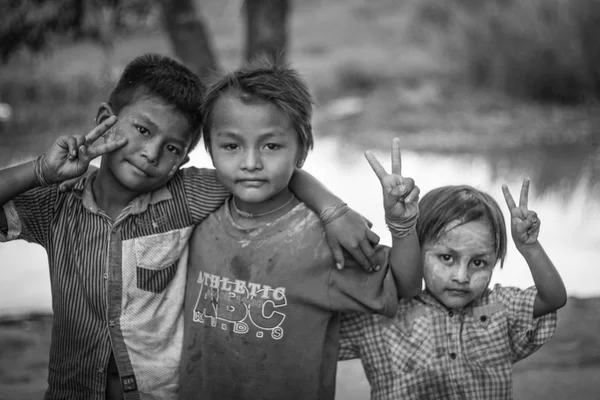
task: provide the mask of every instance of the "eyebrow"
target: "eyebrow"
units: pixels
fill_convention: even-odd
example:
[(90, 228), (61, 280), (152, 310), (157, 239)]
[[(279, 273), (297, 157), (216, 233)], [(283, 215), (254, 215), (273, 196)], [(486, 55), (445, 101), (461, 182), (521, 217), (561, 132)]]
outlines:
[[(223, 137), (245, 138), (244, 134), (227, 130), (222, 130), (224, 131), (220, 131), (216, 132), (216, 136)], [(273, 137), (277, 137), (284, 136), (284, 132), (277, 131), (273, 130), (275, 131), (268, 131), (259, 135), (260, 140), (268, 139)]]
[[(141, 113), (135, 117), (143, 120), (143, 122), (151, 126), (152, 129), (158, 129), (158, 126), (152, 121), (150, 117), (145, 114)], [(187, 146), (186, 142), (178, 138), (177, 138), (169, 136), (167, 137), (168, 141), (172, 142), (178, 145), (183, 148)]]

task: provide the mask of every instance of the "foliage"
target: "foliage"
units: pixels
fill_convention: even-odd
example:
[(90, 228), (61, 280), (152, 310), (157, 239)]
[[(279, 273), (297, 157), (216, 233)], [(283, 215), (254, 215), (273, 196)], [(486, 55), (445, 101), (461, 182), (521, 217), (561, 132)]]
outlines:
[(40, 52), (49, 46), (53, 38), (66, 37), (73, 39), (92, 38), (104, 46), (110, 45), (115, 32), (122, 32), (132, 28), (155, 23), (158, 6), (158, 0), (149, 1), (139, 0), (2, 0), (0, 4), (0, 13), (4, 22), (0, 27), (0, 58), (5, 61), (22, 49), (27, 49), (33, 52)]
[(565, 102), (581, 102), (593, 97), (600, 97), (600, 42), (596, 38), (600, 37), (600, 0), (529, 0), (525, 1), (509, 0), (454, 0), (441, 2), (436, 0), (415, 1), (415, 27), (429, 35), (436, 31), (435, 37), (474, 83), (532, 99)]

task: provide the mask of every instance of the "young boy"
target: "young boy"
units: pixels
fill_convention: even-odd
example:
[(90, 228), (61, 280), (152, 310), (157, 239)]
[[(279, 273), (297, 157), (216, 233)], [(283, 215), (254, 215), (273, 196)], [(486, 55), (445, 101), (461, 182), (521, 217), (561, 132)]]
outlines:
[(504, 218), (498, 205), (492, 197), (469, 186), (448, 186), (435, 189), (425, 195), (419, 203), (421, 216), (417, 226), (422, 255), (426, 289), (413, 299), (401, 299), (395, 320), (348, 313), (342, 318), (340, 360), (360, 357), (371, 387), (371, 399), (487, 399), (512, 399), (512, 364), (532, 354), (551, 338), (556, 327), (558, 309), (566, 303), (566, 292), (561, 278), (537, 239), (540, 225), (537, 215), (527, 207), (529, 180), (523, 184), (518, 208), (505, 185), (503, 190), (511, 215), (512, 236), (517, 248), (526, 260), (536, 285), (525, 290), (497, 285), (491, 291), (488, 287), (495, 265), (505, 260), (507, 235)]
[[(22, 239), (42, 245), (48, 251), (54, 318), (46, 399), (93, 399), (171, 399), (176, 397), (183, 330), (182, 310), (186, 271), (178, 266), (178, 260), (187, 260), (186, 244), (194, 226), (219, 207), (229, 194), (211, 170), (178, 169), (200, 138), (200, 108), (203, 88), (197, 77), (182, 65), (166, 57), (145, 54), (133, 60), (125, 69), (107, 104), (100, 105), (96, 120), (98, 126), (89, 135), (59, 138), (48, 152), (35, 160), (0, 171), (0, 241)], [(309, 176), (300, 171), (295, 176), (297, 195), (313, 198), (316, 209), (322, 210), (336, 200)], [(91, 159), (104, 154), (99, 170), (77, 183), (73, 191), (62, 193), (54, 183), (79, 176), (86, 170)], [(357, 239), (355, 214), (347, 213), (327, 227), (348, 230), (342, 236), (345, 245)], [(110, 126), (103, 145), (91, 146)]]
[[(181, 399), (334, 399), (340, 311), (375, 312), (391, 316), (395, 313), (398, 295), (411, 295), (420, 290), (419, 252), (416, 237), (410, 229), (398, 240), (390, 261), (399, 285), (397, 293), (393, 278), (388, 273), (387, 250), (380, 251), (382, 268), (372, 274), (355, 267), (339, 271), (335, 268), (331, 252), (324, 239), (322, 221), (291, 193), (288, 184), (293, 171), (302, 166), (313, 141), (311, 125), (312, 101), (307, 89), (295, 71), (282, 66), (258, 63), (224, 76), (209, 88), (203, 108), (203, 128), (205, 142), (219, 178), (232, 194), (225, 204), (194, 231), (191, 239), (184, 316), (185, 329), (181, 371)], [(396, 194), (396, 206), (403, 211), (396, 222), (416, 221), (416, 202), (418, 191), (410, 178), (405, 178), (402, 190)], [(323, 222), (344, 210), (337, 207)]]

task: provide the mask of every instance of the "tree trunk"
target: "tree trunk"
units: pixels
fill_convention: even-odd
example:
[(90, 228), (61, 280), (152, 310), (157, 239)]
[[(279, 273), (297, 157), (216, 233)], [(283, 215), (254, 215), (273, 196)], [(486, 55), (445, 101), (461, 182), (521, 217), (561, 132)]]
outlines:
[(203, 20), (200, 16), (197, 7), (196, 0), (162, 0), (164, 25), (171, 42), (175, 55), (187, 66), (199, 75), (202, 80), (205, 80), (212, 72), (216, 70), (217, 63), (211, 41), (209, 37)]
[(262, 57), (266, 57), (271, 60), (279, 60), (285, 62), (287, 46), (287, 22), (290, 6), (290, 0), (245, 0), (244, 2), (246, 17), (246, 51), (245, 56), (247, 61)]

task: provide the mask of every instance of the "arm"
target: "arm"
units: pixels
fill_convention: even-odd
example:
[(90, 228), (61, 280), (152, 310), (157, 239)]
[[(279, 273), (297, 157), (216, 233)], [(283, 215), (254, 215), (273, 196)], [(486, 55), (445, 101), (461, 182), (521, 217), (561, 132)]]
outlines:
[(319, 214), (324, 225), (328, 241), (332, 251), (338, 269), (342, 269), (344, 265), (344, 258), (342, 247), (347, 250), (350, 254), (363, 268), (371, 270), (377, 267), (377, 260), (371, 243), (377, 244), (379, 240), (378, 236), (369, 229), (371, 225), (366, 219), (356, 212), (348, 208), (345, 204), (314, 177), (307, 172), (297, 168), (290, 182), (290, 187), (294, 194), (311, 209)]
[(418, 216), (418, 203), (419, 189), (411, 178), (401, 176), (401, 159), (399, 139), (395, 138), (392, 143), (392, 174), (388, 174), (373, 154), (369, 151), (365, 151), (365, 156), (381, 182), (383, 193), (384, 207), (386, 218), (386, 222), (392, 234), (392, 246), (389, 263), (396, 285), (398, 296), (406, 298), (414, 297), (420, 292), (422, 285), (422, 272), (420, 248), (415, 230), (416, 223)]
[(534, 318), (540, 317), (557, 310), (566, 304), (567, 298), (565, 286), (557, 270), (539, 242), (538, 238), (540, 223), (536, 213), (527, 208), (530, 179), (525, 179), (522, 185), (519, 206), (517, 207), (507, 186), (502, 186), (503, 193), (511, 214), (511, 231), (513, 239), (518, 250), (524, 257), (529, 267), (537, 289), (533, 313)]
[[(100, 124), (86, 136), (59, 137), (48, 152), (32, 161), (17, 165), (0, 171), (0, 205), (3, 205), (20, 194), (41, 185), (45, 185), (59, 182), (79, 176), (86, 171), (91, 160), (98, 156), (117, 149), (126, 144), (124, 139), (113, 140), (94, 147), (88, 147), (101, 136), (116, 122), (116, 118), (109, 118), (104, 122)], [(0, 214), (0, 229), (7, 229), (7, 221), (3, 210)]]

